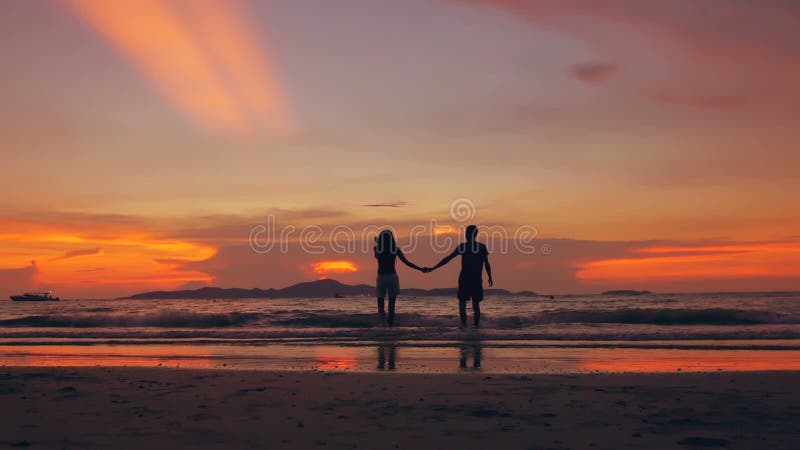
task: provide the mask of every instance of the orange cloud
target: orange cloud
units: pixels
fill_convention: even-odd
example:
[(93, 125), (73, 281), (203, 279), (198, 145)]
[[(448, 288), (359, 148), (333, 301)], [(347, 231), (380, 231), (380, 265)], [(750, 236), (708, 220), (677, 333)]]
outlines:
[(800, 276), (800, 241), (725, 245), (669, 246), (647, 247), (634, 250), (631, 253), (647, 255), (624, 258), (605, 259), (579, 264), (576, 277), (586, 281), (662, 280), (684, 280), (714, 278), (757, 277), (785, 277)]
[(118, 48), (154, 83), (161, 93), (197, 123), (208, 128), (245, 135), (264, 130), (273, 135), (283, 135), (291, 132), (292, 127), (277, 79), (255, 36), (247, 25), (241, 5), (234, 1), (199, 0), (181, 3), (170, 0), (118, 0), (112, 3), (102, 0), (65, 0), (70, 9)]
[(35, 266), (32, 283), (43, 288), (56, 288), (66, 295), (70, 292), (81, 293), (135, 291), (152, 288), (173, 288), (190, 281), (210, 282), (213, 278), (204, 272), (158, 263), (159, 260), (201, 261), (211, 257), (217, 252), (215, 247), (174, 238), (164, 237), (144, 227), (137, 228), (131, 225), (121, 228), (99, 221), (90, 228), (77, 229), (67, 224), (32, 222), (27, 223), (18, 219), (8, 221), (0, 219), (0, 226), (5, 232), (0, 235), (0, 271), (20, 267), (32, 260), (39, 261)]
[(449, 235), (456, 234), (458, 231), (456, 227), (451, 225), (435, 225), (433, 228), (433, 232), (435, 236), (444, 235)]
[(311, 264), (314, 272), (320, 275), (324, 275), (332, 273), (340, 273), (357, 272), (359, 269), (355, 262), (347, 260), (333, 260), (329, 261), (324, 261)]

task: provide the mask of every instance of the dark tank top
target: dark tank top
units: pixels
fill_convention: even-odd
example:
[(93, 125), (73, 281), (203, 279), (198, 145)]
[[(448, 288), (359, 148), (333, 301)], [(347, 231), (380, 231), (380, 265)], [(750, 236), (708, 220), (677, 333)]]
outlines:
[(399, 251), (398, 249), (397, 253), (386, 252), (382, 253), (377, 253), (375, 256), (378, 262), (378, 274), (396, 274), (396, 261)]

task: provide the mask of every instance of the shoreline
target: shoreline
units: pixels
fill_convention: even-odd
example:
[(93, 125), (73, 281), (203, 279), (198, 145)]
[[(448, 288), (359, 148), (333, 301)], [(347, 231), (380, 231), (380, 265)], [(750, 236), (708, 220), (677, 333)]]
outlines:
[(0, 366), (32, 366), (51, 367), (64, 366), (89, 367), (98, 365), (108, 367), (170, 367), (196, 369), (229, 369), (271, 371), (309, 371), (318, 370), (367, 373), (388, 370), (406, 373), (458, 373), (473, 370), (486, 374), (672, 373), (677, 372), (719, 372), (800, 371), (800, 351), (796, 345), (748, 348), (700, 347), (681, 348), (617, 346), (613, 345), (591, 346), (533, 345), (530, 341), (517, 346), (487, 341), (443, 341), (431, 346), (406, 341), (343, 343), (278, 343), (245, 345), (220, 343), (206, 344), (141, 343), (137, 344), (115, 344), (99, 343), (83, 345), (66, 342), (50, 343), (0, 344)]
[(1, 367), (0, 372), (0, 396), (3, 402), (4, 420), (0, 421), (0, 445), (34, 448), (349, 448), (484, 448), (488, 445), (502, 445), (508, 448), (799, 448), (800, 393), (796, 390), (800, 372), (527, 375), (368, 373), (349, 373), (310, 371), (280, 372), (233, 370), (105, 367)]

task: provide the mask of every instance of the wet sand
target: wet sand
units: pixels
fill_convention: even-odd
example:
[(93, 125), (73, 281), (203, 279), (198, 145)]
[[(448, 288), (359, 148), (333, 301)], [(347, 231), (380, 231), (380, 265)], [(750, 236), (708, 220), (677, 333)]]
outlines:
[(0, 448), (224, 448), (427, 449), (470, 448), (575, 449), (598, 448), (800, 448), (800, 372), (675, 373), (665, 374), (516, 375), (295, 372), (134, 368), (87, 368), (0, 367)]

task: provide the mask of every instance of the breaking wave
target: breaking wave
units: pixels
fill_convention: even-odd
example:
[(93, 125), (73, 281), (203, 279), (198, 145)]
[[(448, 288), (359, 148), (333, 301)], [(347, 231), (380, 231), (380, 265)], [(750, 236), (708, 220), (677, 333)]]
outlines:
[(225, 327), (241, 325), (255, 320), (261, 315), (252, 313), (196, 313), (172, 310), (161, 310), (153, 313), (135, 314), (86, 314), (64, 315), (34, 315), (0, 321), (0, 326), (13, 327), (62, 327), (71, 328), (118, 327), (122, 328), (129, 327), (191, 328), (208, 328)]
[[(278, 320), (273, 323), (277, 325), (299, 327), (342, 328), (370, 328), (378, 325), (376, 313), (364, 314), (360, 313), (352, 314), (320, 313), (306, 313), (301, 316)], [(455, 316), (430, 315), (428, 316), (420, 314), (408, 313), (397, 314), (397, 325), (401, 327), (444, 327), (453, 325)]]
[[(0, 320), (0, 327), (61, 328), (216, 328), (239, 327), (245, 326), (263, 328), (323, 328), (340, 329), (344, 328), (365, 329), (379, 326), (375, 313), (350, 313), (330, 311), (319, 312), (301, 311), (284, 311), (271, 314), (230, 312), (210, 313), (190, 312), (179, 310), (164, 309), (148, 313), (86, 313), (43, 315), (32, 315)], [(502, 330), (516, 330), (544, 325), (575, 324), (605, 324), (679, 326), (703, 325), (724, 326), (782, 324), (800, 324), (800, 317), (771, 311), (738, 309), (634, 309), (609, 310), (554, 310), (525, 315), (498, 316), (484, 315), (483, 328)], [(458, 324), (458, 315), (399, 313), (396, 320), (398, 328), (430, 328), (435, 329), (452, 327)]]
[[(505, 329), (515, 329), (539, 325), (558, 324), (632, 324), (669, 326), (670, 325), (739, 325), (784, 324), (800, 323), (800, 317), (785, 315), (770, 311), (731, 309), (620, 309), (618, 310), (582, 310), (548, 311), (530, 315), (519, 315), (500, 317), (486, 317), (484, 323), (488, 328)], [(333, 327), (368, 328), (376, 325), (375, 314), (306, 313), (301, 316), (280, 320), (273, 323), (285, 326), (310, 327)], [(448, 315), (426, 315), (412, 314), (397, 314), (398, 326), (425, 327), (443, 327), (452, 326), (457, 317)]]
[(770, 311), (714, 308), (710, 309), (656, 309), (634, 308), (635, 309), (546, 311), (535, 315), (527, 316), (512, 316), (495, 319), (500, 328), (517, 328), (540, 324), (575, 323), (600, 324), (646, 324), (667, 326), (672, 325), (744, 325), (800, 323), (800, 317), (791, 316)]

